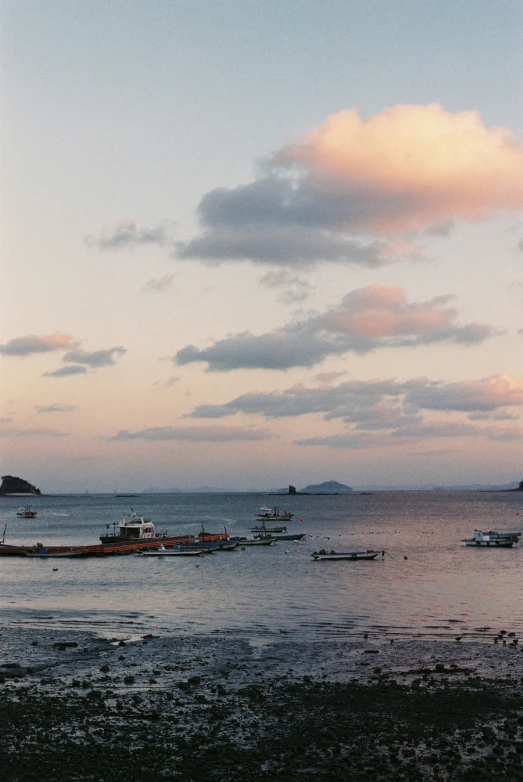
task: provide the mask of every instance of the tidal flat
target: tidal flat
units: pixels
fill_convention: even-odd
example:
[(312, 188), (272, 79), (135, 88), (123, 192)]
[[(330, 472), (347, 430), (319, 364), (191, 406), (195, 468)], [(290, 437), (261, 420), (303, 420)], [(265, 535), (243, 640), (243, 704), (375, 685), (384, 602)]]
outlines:
[(390, 638), (378, 632), (324, 641), (299, 642), (284, 633), (256, 640), (240, 633), (99, 638), (83, 631), (4, 626), (0, 633), (0, 743), (2, 779), (6, 782), (75, 780), (105, 782), (136, 780), (307, 780), (314, 778), (329, 780), (523, 780), (523, 652), (509, 631), (486, 632), (483, 639)]

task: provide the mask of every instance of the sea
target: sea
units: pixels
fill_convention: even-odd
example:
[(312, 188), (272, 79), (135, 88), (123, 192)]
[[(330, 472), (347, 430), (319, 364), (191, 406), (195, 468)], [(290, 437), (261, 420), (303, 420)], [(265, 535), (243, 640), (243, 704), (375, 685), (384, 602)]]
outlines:
[[(234, 535), (250, 535), (259, 507), (278, 505), (294, 514), (287, 531), (307, 534), (302, 542), (281, 541), (270, 547), (249, 547), (198, 558), (158, 558), (133, 555), (101, 558), (36, 560), (23, 557), (0, 557), (0, 628), (14, 626), (76, 628), (107, 637), (134, 638), (147, 634), (239, 634), (255, 640), (285, 632), (297, 640), (344, 637), (368, 631), (392, 637), (452, 638), (457, 633), (465, 639), (478, 639), (501, 629), (523, 633), (523, 603), (521, 596), (523, 565), (523, 543), (510, 549), (470, 549), (461, 542), (477, 529), (523, 530), (523, 492), (435, 491), (356, 492), (342, 495), (196, 494), (140, 494), (125, 496), (94, 494), (31, 497), (30, 506), (37, 511), (36, 519), (17, 518), (16, 511), (27, 500), (13, 497), (0, 497), (0, 535), (9, 544), (90, 544), (131, 510), (153, 520), (157, 528), (175, 534), (224, 531)], [(310, 554), (322, 548), (343, 551), (378, 549), (386, 553), (374, 561), (314, 561)]]

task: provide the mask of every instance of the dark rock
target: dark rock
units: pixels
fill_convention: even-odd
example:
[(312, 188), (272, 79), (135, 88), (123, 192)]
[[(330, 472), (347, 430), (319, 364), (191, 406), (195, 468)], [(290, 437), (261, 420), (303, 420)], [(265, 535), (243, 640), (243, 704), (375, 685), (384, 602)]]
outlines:
[(194, 676), (193, 676), (188, 679), (188, 683), (193, 686), (199, 686), (201, 682), (201, 677), (196, 675)]
[(20, 494), (35, 495), (41, 495), (41, 491), (27, 481), (18, 477), (7, 475), (2, 477), (2, 483), (0, 487), (0, 496), (16, 495)]

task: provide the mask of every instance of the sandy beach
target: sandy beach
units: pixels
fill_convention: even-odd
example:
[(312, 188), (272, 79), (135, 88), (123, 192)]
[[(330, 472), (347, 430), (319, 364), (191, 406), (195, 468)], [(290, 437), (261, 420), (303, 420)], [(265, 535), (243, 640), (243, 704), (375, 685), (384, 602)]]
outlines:
[(486, 634), (486, 639), (436, 640), (428, 638), (389, 638), (376, 633), (325, 641), (297, 642), (285, 634), (256, 643), (240, 634), (99, 639), (84, 632), (4, 627), (0, 634), (0, 736), (3, 779), (10, 782), (26, 780), (179, 780), (307, 780), (313, 777), (332, 780), (440, 780), (523, 779), (523, 653), (509, 630)]

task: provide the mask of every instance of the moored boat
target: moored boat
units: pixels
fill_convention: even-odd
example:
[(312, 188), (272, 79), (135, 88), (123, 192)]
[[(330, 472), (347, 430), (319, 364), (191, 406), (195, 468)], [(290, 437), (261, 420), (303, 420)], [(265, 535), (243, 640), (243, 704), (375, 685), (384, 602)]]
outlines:
[(279, 526), (273, 527), (275, 526), (267, 527), (264, 522), (262, 525), (250, 528), (252, 532), (262, 534), (272, 534), (283, 533), (287, 531), (287, 526)]
[(140, 540), (160, 540), (168, 537), (167, 531), (161, 532), (156, 531), (155, 526), (152, 521), (131, 511), (129, 516), (123, 515), (121, 522), (115, 522), (111, 525), (107, 525), (108, 533), (99, 537), (102, 544), (124, 543)]
[(384, 556), (385, 552), (381, 550), (372, 550), (348, 552), (337, 552), (333, 550), (327, 551), (322, 548), (319, 552), (314, 552), (311, 556), (314, 561), (325, 560), (375, 560), (379, 555)]
[[(294, 534), (277, 534), (276, 537), (277, 540), (288, 541), (301, 541), (306, 537), (306, 533), (298, 533)], [(254, 536), (257, 538), (263, 538), (263, 534), (259, 534)]]
[(271, 508), (264, 506), (262, 506), (259, 511), (255, 516), (256, 520), (269, 521), (288, 521), (292, 518), (294, 514), (288, 511), (281, 511), (278, 506)]
[(277, 542), (278, 538), (274, 537), (267, 536), (263, 537), (259, 537), (255, 536), (255, 537), (251, 539), (243, 537), (236, 537), (231, 539), (238, 542), (241, 547), (246, 546), (267, 546)]
[(199, 543), (210, 543), (229, 540), (230, 536), (225, 527), (224, 528), (224, 532), (214, 533), (209, 532), (205, 530), (203, 523), (200, 533), (195, 537)]
[[(40, 543), (33, 545), (24, 545), (0, 544), (0, 556), (24, 556), (29, 552), (56, 554), (74, 552), (79, 552), (84, 556), (113, 556), (130, 554), (141, 551), (157, 549), (161, 541), (153, 540), (141, 540), (122, 543), (78, 545), (44, 546)], [(191, 544), (191, 537), (186, 535), (163, 538), (162, 542), (167, 545), (172, 546), (187, 544)]]
[(76, 558), (85, 556), (84, 550), (77, 550), (53, 552), (43, 548), (39, 550), (27, 551), (23, 552), (25, 556), (35, 558)]
[(188, 545), (165, 548), (163, 544), (161, 544), (155, 549), (151, 549), (137, 552), (137, 556), (153, 556), (151, 557), (166, 556), (170, 557), (175, 556), (201, 556), (207, 553), (204, 548), (194, 548)]
[(475, 529), (473, 538), (461, 540), (466, 546), (473, 547), (505, 548), (509, 548), (518, 542), (520, 533), (500, 533), (495, 531), (491, 531), (485, 534), (482, 530)]
[(237, 540), (233, 540), (229, 538), (225, 539), (199, 541), (198, 539), (193, 539), (188, 543), (181, 546), (181, 548), (196, 550), (211, 551), (209, 552), (220, 551), (232, 551), (236, 549), (239, 544)]

